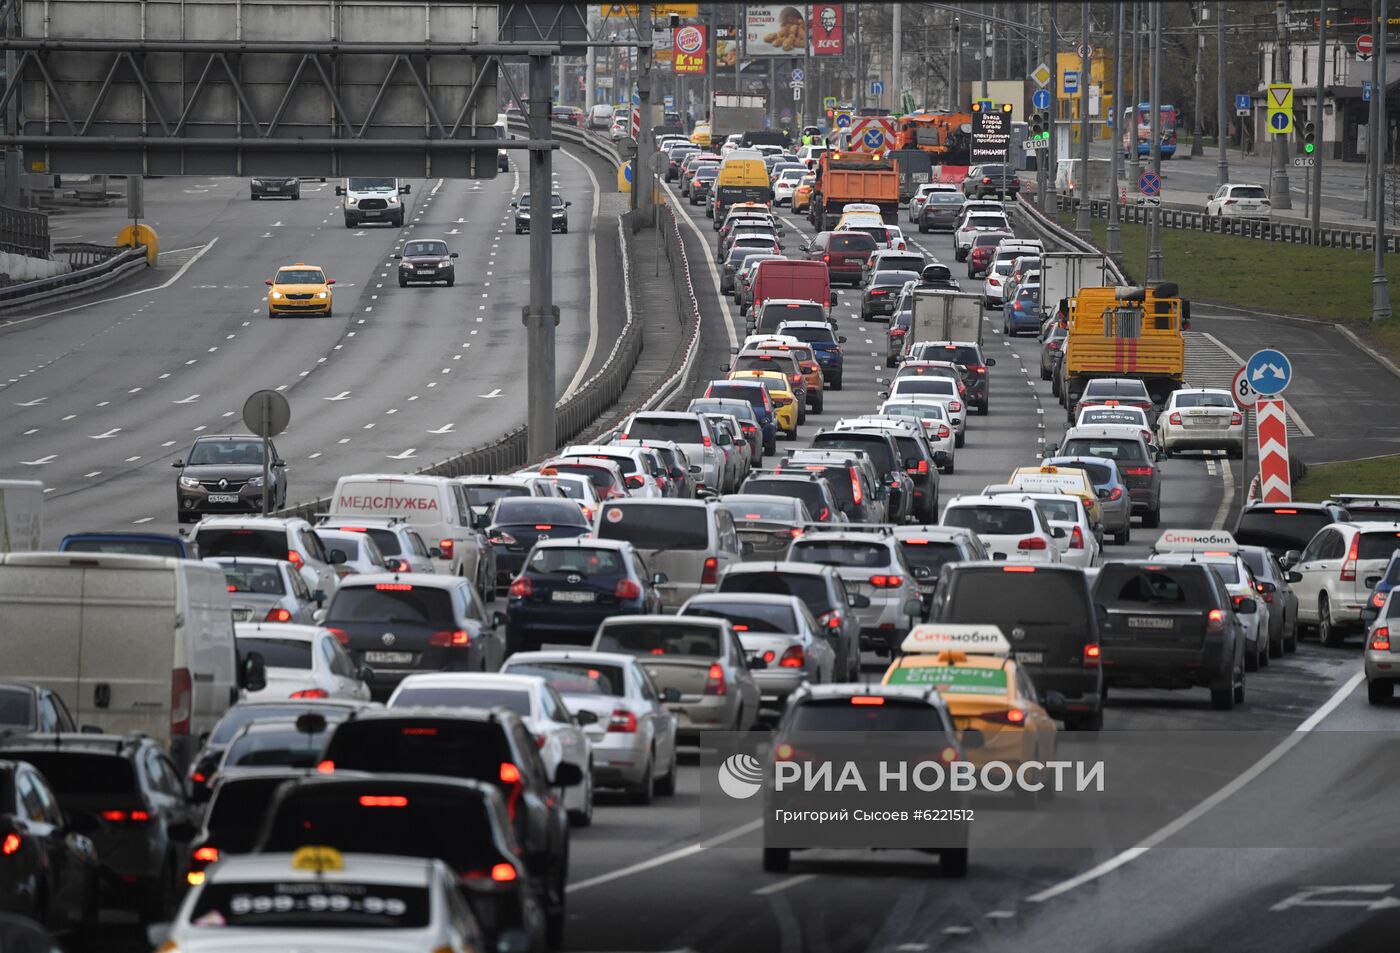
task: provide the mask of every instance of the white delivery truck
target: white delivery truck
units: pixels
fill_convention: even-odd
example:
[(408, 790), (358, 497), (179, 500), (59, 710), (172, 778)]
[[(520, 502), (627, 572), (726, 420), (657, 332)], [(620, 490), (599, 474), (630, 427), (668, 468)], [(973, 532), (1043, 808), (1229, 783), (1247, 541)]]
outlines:
[(212, 563), (163, 557), (66, 552), (0, 554), (0, 634), (6, 678), (38, 684), (59, 693), (78, 722), (111, 733), (141, 732), (159, 740), (183, 769), (228, 708), (240, 700), (240, 690), (260, 691), (265, 683), (265, 664), (257, 653), (238, 659), (227, 587), (222, 568)]
[(1119, 281), (1111, 271), (1111, 264), (1107, 256), (1096, 253), (1072, 252), (1046, 252), (1041, 255), (1041, 299), (1046, 315), (1068, 314), (1068, 300), (1074, 297), (1081, 287), (1110, 287), (1118, 285)]
[(24, 552), (38, 550), (41, 546), (44, 484), (40, 481), (18, 480), (0, 480), (0, 554), (11, 552)]
[(914, 293), (912, 323), (907, 339), (911, 344), (926, 341), (950, 341), (983, 343), (983, 305), (981, 295), (932, 289), (916, 289)]

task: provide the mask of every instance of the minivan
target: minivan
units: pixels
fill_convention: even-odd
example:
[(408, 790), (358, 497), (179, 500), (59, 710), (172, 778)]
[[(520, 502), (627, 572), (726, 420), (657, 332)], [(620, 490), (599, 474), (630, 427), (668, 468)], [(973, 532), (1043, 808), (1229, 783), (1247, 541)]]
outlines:
[(667, 580), (657, 585), (663, 610), (674, 611), (691, 596), (714, 589), (720, 575), (731, 566), (741, 563), (741, 546), (731, 514), (726, 508), (705, 501), (672, 499), (633, 500), (610, 501), (601, 508), (594, 531), (596, 538), (628, 541), (634, 546), (651, 572), (664, 574)]

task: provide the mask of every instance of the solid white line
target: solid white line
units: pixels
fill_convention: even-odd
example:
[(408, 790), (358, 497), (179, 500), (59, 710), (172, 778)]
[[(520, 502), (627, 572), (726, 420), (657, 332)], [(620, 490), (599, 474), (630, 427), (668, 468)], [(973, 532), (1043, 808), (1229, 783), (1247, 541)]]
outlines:
[(601, 189), (596, 176), (585, 162), (567, 151), (561, 150), (562, 154), (576, 162), (588, 176), (593, 189), (592, 215), (586, 232), (588, 252), (589, 292), (589, 335), (587, 347), (576, 372), (565, 390), (565, 397), (570, 396), (583, 381), (596, 352), (599, 334), (598, 321), (598, 280), (596, 248), (598, 237), (596, 225), (599, 216)]
[(762, 824), (762, 819), (756, 819), (706, 841), (690, 845), (629, 866), (593, 877), (567, 887), (567, 892), (571, 894), (586, 889), (608, 883), (689, 857), (759, 829)]
[(1212, 529), (1217, 530), (1222, 529), (1234, 496), (1234, 479), (1231, 465), (1227, 459), (1221, 461), (1220, 471), (1222, 480), (1222, 495), (1221, 502), (1212, 523)]
[(161, 285), (129, 292), (119, 295), (85, 303), (54, 311), (5, 322), (0, 324), (0, 328), (13, 326), (44, 318), (60, 315), (79, 310), (165, 289), (177, 282), (202, 256), (210, 250), (219, 239), (217, 235), (193, 256), (169, 279)]
[(760, 896), (768, 896), (799, 885), (816, 878), (816, 874), (809, 873), (791, 877), (781, 881), (753, 890), (751, 895)]
[(1279, 760), (1349, 697), (1365, 677), (1364, 672), (1356, 672), (1339, 690), (1286, 738), (1233, 780), (1188, 811), (1150, 835), (1141, 842), (1087, 871), (1026, 898), (1028, 902), (1041, 903), (1054, 898), (1095, 880), (1125, 865), (1176, 834), (1235, 794)]
[(708, 252), (709, 244), (687, 210), (681, 206), (679, 197), (668, 183), (663, 183), (663, 189), (671, 198), (672, 209), (679, 219), (685, 222), (698, 239), (714, 284), (714, 290), (726, 320), (725, 328), (731, 348), (738, 348), (739, 340), (736, 331), (735, 317), (729, 303), (729, 298), (719, 293), (721, 278), (713, 258)]

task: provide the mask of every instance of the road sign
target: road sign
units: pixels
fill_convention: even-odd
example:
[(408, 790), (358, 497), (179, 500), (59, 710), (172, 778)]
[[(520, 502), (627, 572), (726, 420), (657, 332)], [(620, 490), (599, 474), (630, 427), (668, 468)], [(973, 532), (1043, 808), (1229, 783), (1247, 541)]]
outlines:
[(1002, 163), (1007, 161), (1011, 136), (1012, 105), (1008, 103), (999, 107), (979, 102), (974, 107), (972, 118), (972, 138), (969, 155), (972, 165), (987, 163)]
[(833, 110), (837, 107), (838, 101), (836, 97), (832, 96), (828, 96), (823, 99), (823, 109)]
[(878, 96), (883, 94), (884, 90), (884, 83), (880, 80), (876, 79), (871, 82), (870, 87), (871, 96), (872, 95)]
[(1161, 200), (1160, 196), (1147, 196), (1140, 193), (1136, 196), (1135, 205), (1142, 207), (1149, 207), (1156, 208), (1161, 206)]
[(1035, 90), (1032, 96), (1032, 104), (1035, 109), (1040, 110), (1048, 110), (1051, 106), (1051, 96), (1049, 91), (1043, 88)]
[(1370, 80), (1362, 80), (1362, 100), (1365, 102), (1371, 102), (1372, 86)]
[(1096, 51), (1091, 45), (1086, 48), (1085, 44), (1082, 43), (1077, 46), (1077, 53), (1082, 58), (1088, 58), (1092, 59), (1095, 55)]
[(791, 80), (795, 82), (802, 82), (804, 79), (804, 72), (800, 67), (796, 67), (791, 70)]
[(663, 98), (664, 108), (668, 111), (674, 110), (674, 97), (668, 95)]
[(1374, 51), (1374, 37), (1370, 34), (1360, 34), (1355, 41), (1355, 48), (1358, 55), (1365, 57), (1369, 57)]
[(1235, 374), (1231, 386), (1231, 392), (1236, 404), (1242, 411), (1255, 408), (1259, 395), (1250, 384), (1246, 376), (1246, 368), (1240, 367)]
[(1053, 77), (1051, 70), (1042, 62), (1032, 71), (1030, 75), (1036, 85), (1043, 88), (1048, 85)]
[(1159, 174), (1148, 169), (1140, 174), (1137, 185), (1139, 193), (1145, 196), (1151, 197), (1155, 197), (1159, 195), (1161, 191), (1161, 180)]
[(1291, 502), (1291, 486), (1285, 402), (1281, 399), (1272, 399), (1265, 397), (1256, 402), (1256, 429), (1258, 449), (1260, 494), (1263, 502)]
[(795, 84), (792, 87), (792, 95), (794, 102), (800, 101), (802, 97), (803, 86)]
[(1246, 362), (1245, 367), (1250, 384), (1262, 397), (1272, 397), (1284, 392), (1291, 379), (1291, 363), (1283, 353), (1275, 349), (1266, 348), (1256, 351)]
[(800, 80), (793, 80), (789, 82), (789, 87), (795, 90), (799, 90), (805, 87), (805, 83)]
[(1250, 94), (1237, 94), (1235, 97), (1235, 108), (1238, 110), (1250, 110), (1252, 106), (1252, 98)]
[(261, 390), (250, 395), (243, 407), (242, 414), (244, 423), (252, 433), (260, 437), (268, 438), (282, 434), (290, 420), (290, 409), (288, 401), (281, 393), (271, 390)]
[(1304, 168), (1311, 168), (1314, 164), (1314, 156), (1308, 155), (1306, 156), (1298, 156), (1293, 158), (1292, 163), (1295, 167)]
[(639, 106), (634, 105), (631, 111), (630, 124), (631, 137), (636, 141), (640, 138), (641, 119), (640, 108)]
[(861, 142), (865, 147), (872, 151), (877, 151), (881, 149), (885, 146), (886, 138), (883, 129), (877, 126), (871, 126), (866, 129), (862, 135)]
[(1270, 132), (1277, 134), (1291, 133), (1293, 129), (1293, 86), (1289, 84), (1270, 84), (1268, 88), (1268, 97), (1266, 103), (1268, 110), (1268, 125)]
[(632, 175), (632, 162), (628, 161), (619, 166), (617, 178), (617, 187), (619, 192), (626, 193), (631, 191)]
[(834, 124), (839, 129), (846, 129), (852, 124), (853, 118), (851, 112), (838, 112), (834, 118)]
[(640, 96), (638, 91), (634, 91), (631, 95), (631, 101), (634, 106), (640, 105)]
[(1067, 71), (1063, 72), (1063, 92), (1068, 95), (1077, 93), (1079, 89), (1079, 73), (1076, 71)]

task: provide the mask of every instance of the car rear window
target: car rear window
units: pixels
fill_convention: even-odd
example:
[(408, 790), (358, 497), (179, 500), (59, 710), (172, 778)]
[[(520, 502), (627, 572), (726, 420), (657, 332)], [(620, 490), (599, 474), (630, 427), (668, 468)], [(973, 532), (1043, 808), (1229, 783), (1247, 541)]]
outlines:
[(886, 697), (880, 705), (854, 704), (850, 699), (838, 699), (809, 701), (797, 707), (789, 724), (794, 732), (815, 731), (892, 731), (929, 732), (928, 743), (934, 745), (939, 744), (937, 735), (946, 731), (946, 724), (940, 710), (928, 704), (907, 702)]
[(327, 623), (377, 621), (426, 624), (446, 623), (455, 619), (450, 592), (445, 589), (400, 583), (383, 583), (373, 586), (343, 586), (334, 594), (326, 619)]
[(1060, 449), (1068, 455), (1085, 456), (1098, 456), (1125, 462), (1146, 463), (1147, 458), (1141, 441), (1101, 438), (1094, 439), (1086, 438), (1074, 438), (1067, 441)]
[(577, 573), (588, 575), (615, 575), (625, 572), (623, 559), (619, 553), (611, 549), (572, 547), (543, 548), (537, 547), (530, 557), (528, 565), (531, 572), (552, 574)]
[(819, 575), (803, 573), (761, 572), (735, 572), (731, 571), (722, 576), (717, 591), (724, 593), (743, 593), (785, 595), (793, 596), (801, 600), (815, 616), (820, 616), (834, 608), (825, 578)]
[(957, 383), (950, 377), (934, 376), (898, 377), (891, 392), (895, 396), (926, 395), (938, 397), (959, 397)]
[(1381, 532), (1364, 532), (1360, 534), (1357, 557), (1360, 560), (1368, 560), (1389, 559), (1393, 552), (1400, 550), (1400, 532), (1390, 531)]
[(977, 347), (968, 345), (954, 344), (925, 345), (920, 352), (920, 360), (942, 360), (964, 365), (982, 365), (981, 355)]
[(1036, 499), (1036, 505), (1042, 514), (1042, 518), (1060, 521), (1077, 522), (1079, 518), (1080, 504), (1076, 498), (1067, 498), (1063, 500), (1054, 500)]
[(780, 329), (782, 334), (790, 336), (805, 343), (835, 343), (835, 333), (828, 327), (821, 327), (785, 326)]
[(1113, 475), (1112, 470), (1106, 465), (1087, 462), (1062, 462), (1051, 464), (1061, 469), (1076, 469), (1084, 471), (1096, 487), (1108, 485)]
[(131, 762), (125, 758), (108, 754), (71, 751), (16, 751), (6, 753), (7, 758), (26, 761), (41, 772), (48, 781), (50, 788), (61, 798), (68, 796), (86, 798), (103, 795), (128, 794), (136, 790), (137, 785)]
[(266, 819), (267, 811), (277, 790), (290, 779), (282, 776), (267, 777), (229, 778), (217, 786), (205, 818), (205, 827), (209, 834), (209, 840), (217, 842), (221, 854), (237, 854), (251, 851)]
[[(967, 224), (977, 229), (1003, 229), (1007, 227), (1007, 221), (1005, 217), (1000, 215), (983, 215), (973, 214), (968, 216)], [(992, 244), (996, 244), (1001, 239), (997, 238)]]
[(721, 504), (728, 510), (735, 521), (769, 520), (784, 522), (790, 522), (798, 519), (796, 504), (790, 500), (766, 500), (729, 497), (721, 499)]
[(279, 559), (286, 559), (289, 551), (287, 533), (285, 529), (240, 529), (215, 527), (196, 531), (195, 540), (203, 557), (234, 556), (248, 556)]
[(643, 503), (626, 505), (608, 505), (603, 509), (596, 536), (603, 539), (627, 540), (640, 550), (704, 550), (710, 546), (709, 515), (707, 505), (684, 506), (653, 505)]
[(1261, 186), (1239, 186), (1237, 187), (1232, 187), (1230, 194), (1233, 198), (1260, 199), (1265, 199), (1269, 196)]
[(1065, 625), (1084, 626), (1087, 634), (1090, 618), (1087, 594), (1084, 589), (1083, 575), (1077, 572), (1034, 571), (1007, 573), (1001, 565), (984, 569), (967, 568), (956, 571), (948, 598), (946, 614), (939, 621), (951, 623), (983, 623), (1027, 626), (1038, 625)]
[(906, 563), (916, 571), (922, 569), (928, 570), (928, 579), (937, 577), (943, 565), (964, 560), (962, 552), (958, 545), (952, 542), (917, 539), (906, 539), (899, 542)]
[(245, 564), (225, 564), (221, 566), (229, 593), (246, 593), (270, 595), (285, 595), (284, 580), (280, 568), (270, 565)]
[(176, 558), (184, 558), (184, 553), (180, 544), (174, 541), (88, 538), (75, 538), (64, 542), (62, 551), (77, 552), (141, 555)]
[(758, 634), (791, 634), (799, 631), (796, 615), (790, 606), (725, 603), (707, 601), (703, 604), (687, 607), (683, 615), (728, 619), (736, 632)]
[[(637, 439), (668, 440), (680, 444), (699, 444), (703, 442), (704, 433), (700, 421), (694, 418), (661, 418), (633, 417), (626, 429), (623, 439)], [(742, 396), (737, 394), (711, 395), (714, 396)]]
[(877, 473), (886, 474), (896, 469), (898, 465), (891, 450), (889, 442), (884, 436), (872, 434), (868, 435), (856, 433), (824, 432), (816, 435), (812, 444), (813, 448), (822, 449), (837, 449), (860, 450), (866, 452), (875, 466)]
[(854, 252), (873, 251), (877, 248), (875, 238), (864, 232), (853, 232), (851, 233), (833, 234), (830, 239), (828, 250), (840, 252)]
[[(824, 308), (819, 304), (781, 303), (779, 304), (765, 304), (759, 323), (790, 321), (824, 321)], [(829, 331), (827, 337), (804, 338), (794, 333), (796, 329), (783, 332), (792, 335), (800, 340), (831, 340)]]
[(880, 257), (880, 266), (881, 270), (904, 271), (911, 271), (915, 273), (915, 280), (924, 267), (925, 263), (923, 256), (917, 255), (886, 255)]
[(221, 768), (238, 766), (245, 767), (278, 767), (311, 768), (319, 762), (324, 739), (322, 735), (301, 733), (290, 724), (285, 731), (259, 731), (239, 736), (231, 743), (221, 764)]
[(885, 287), (902, 287), (906, 282), (917, 281), (919, 277), (917, 272), (906, 270), (878, 271), (871, 282), (874, 286)]
[(579, 661), (550, 660), (511, 664), (504, 670), (510, 674), (540, 676), (556, 691), (565, 695), (622, 696), (626, 694), (625, 672), (621, 666)]
[(474, 485), (468, 484), (463, 486), (470, 505), (474, 507), (488, 507), (497, 501), (514, 497), (528, 497), (532, 495), (529, 487), (497, 484), (490, 484)]
[(884, 545), (858, 541), (799, 539), (792, 546), (789, 556), (791, 561), (829, 565), (840, 567), (885, 568), (891, 566), (891, 553)]
[(665, 623), (642, 622), (608, 626), (600, 630), (596, 646), (597, 651), (623, 653), (640, 656), (667, 655), (717, 657), (722, 654), (720, 643), (721, 630), (711, 625), (694, 625), (685, 623), (677, 617), (678, 621)]
[(942, 523), (948, 526), (966, 528), (980, 535), (1007, 535), (1032, 533), (1035, 529), (1035, 522), (1029, 510), (1023, 507), (1015, 507), (991, 505), (949, 506), (944, 513)]
[(245, 655), (250, 652), (260, 652), (267, 667), (311, 670), (312, 666), (312, 652), (313, 642), (309, 640), (296, 640), (265, 637), (240, 637), (236, 640), (239, 653)]
[(1178, 392), (1175, 399), (1175, 406), (1179, 408), (1204, 407), (1227, 407), (1232, 409), (1235, 405), (1232, 396), (1228, 394), (1200, 393), (1182, 393)]
[(9, 726), (16, 726), (27, 729), (33, 727), (36, 722), (34, 710), (34, 697), (31, 692), (14, 688), (0, 687), (0, 725)]
[(763, 395), (764, 388), (760, 385), (756, 387), (748, 384), (739, 385), (720, 382), (715, 382), (708, 387), (706, 397), (727, 398), (744, 400), (757, 409), (762, 409), (766, 408)]
[(1095, 582), (1094, 601), (1107, 606), (1135, 606), (1177, 608), (1184, 607), (1198, 607), (1203, 611), (1213, 602), (1210, 587), (1202, 573), (1198, 569), (1165, 565), (1140, 566), (1109, 563), (1102, 568)]
[(489, 709), (500, 706), (526, 717), (531, 713), (530, 697), (527, 691), (520, 689), (510, 689), (488, 686), (464, 686), (409, 687), (400, 689), (395, 695), (390, 706), (394, 708), (413, 707), (469, 707)]
[(544, 500), (537, 498), (504, 499), (496, 505), (493, 511), (493, 521), (497, 524), (543, 524), (588, 525), (576, 503), (562, 500)]
[(1246, 545), (1260, 545), (1277, 549), (1302, 549), (1318, 531), (1333, 522), (1330, 514), (1326, 511), (1307, 508), (1278, 507), (1274, 508), (1249, 508), (1241, 514), (1234, 533), (1237, 542)]
[(325, 749), (324, 758), (335, 763), (336, 769), (398, 774), (402, 773), (457, 777), (500, 784), (500, 763), (514, 760), (500, 724), (464, 719), (431, 718), (418, 719), (406, 717), (380, 718), (344, 722), (337, 727)]
[(277, 705), (265, 704), (249, 704), (237, 705), (227, 711), (217, 724), (208, 740), (208, 744), (217, 745), (227, 744), (243, 727), (255, 721), (282, 719), (295, 719), (303, 713), (314, 711), (321, 714), (330, 722), (338, 722), (347, 718), (347, 710), (340, 707), (309, 702)]
[(818, 522), (826, 522), (830, 516), (821, 485), (815, 481), (799, 480), (776, 480), (757, 477), (746, 480), (742, 487), (744, 493), (787, 496), (802, 500)]

